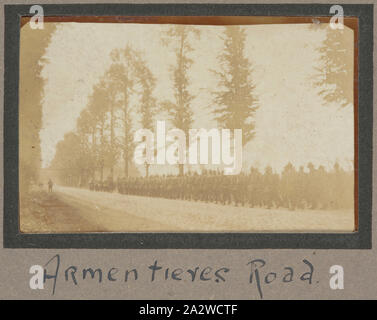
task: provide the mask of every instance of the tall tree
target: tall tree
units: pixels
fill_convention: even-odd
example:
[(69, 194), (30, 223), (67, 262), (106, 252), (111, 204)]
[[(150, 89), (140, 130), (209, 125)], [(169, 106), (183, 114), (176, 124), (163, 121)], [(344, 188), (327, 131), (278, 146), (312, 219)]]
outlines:
[(254, 136), (255, 132), (255, 125), (253, 120), (258, 106), (258, 100), (255, 94), (255, 87), (252, 80), (252, 66), (250, 61), (245, 55), (245, 43), (246, 37), (245, 30), (239, 26), (227, 26), (222, 37), (224, 44), (224, 50), (218, 56), (219, 66), (219, 70), (212, 70), (219, 80), (219, 90), (214, 92), (214, 101), (215, 107), (214, 111), (215, 117), (221, 127), (232, 129), (242, 129), (243, 137), (243, 145), (247, 144)]
[[(148, 67), (145, 60), (139, 57), (135, 64), (135, 69), (139, 86), (140, 84), (140, 93), (139, 112), (141, 116), (140, 120), (142, 128), (152, 130), (153, 128), (153, 122), (156, 112), (156, 105), (157, 101), (153, 94), (155, 87), (156, 83), (156, 79)], [(145, 165), (146, 173), (146, 177), (150, 176), (149, 175), (149, 165), (147, 162)]]
[(30, 25), (26, 24), (21, 28), (20, 37), (21, 48), (20, 51), (20, 69), (19, 94), (19, 158), (20, 174), (19, 176), (20, 190), (27, 190), (31, 181), (37, 182), (39, 178), (39, 173), (41, 166), (41, 152), (39, 132), (42, 127), (42, 103), (44, 95), (44, 85), (45, 81), (41, 74), (44, 64), (49, 62), (44, 57), (47, 48), (56, 29), (56, 24), (49, 23), (45, 23), (43, 29), (31, 29)]
[(111, 102), (109, 99), (105, 82), (102, 80), (94, 86), (92, 94), (89, 97), (88, 110), (94, 118), (95, 126), (95, 139), (96, 161), (96, 166), (100, 172), (100, 180), (103, 181), (105, 164), (108, 157), (109, 152), (111, 152), (108, 139), (106, 134), (107, 126), (107, 115), (108, 107)]
[(127, 178), (129, 174), (129, 164), (134, 150), (131, 112), (132, 112), (130, 100), (133, 93), (134, 93), (135, 79), (134, 80), (135, 72), (135, 59), (139, 54), (128, 45), (123, 49), (115, 49), (111, 52), (112, 64), (110, 69), (108, 75), (112, 79), (113, 83), (117, 83), (117, 88), (122, 96), (121, 106), (119, 109), (121, 113), (121, 118), (123, 133), (123, 138), (121, 143), (123, 154), (124, 166), (124, 174)]
[(326, 36), (322, 44), (318, 49), (319, 55), (319, 65), (317, 69), (317, 75), (314, 84), (321, 89), (320, 94), (323, 98), (325, 102), (330, 103), (334, 102), (338, 103), (343, 107), (353, 103), (353, 79), (351, 75), (353, 74), (353, 64), (354, 60), (353, 51), (353, 37), (351, 37), (351, 31), (345, 28), (343, 29), (332, 29), (327, 23), (315, 29), (324, 31)]
[(105, 74), (103, 80), (104, 85), (104, 89), (106, 96), (106, 104), (104, 107), (107, 113), (107, 121), (108, 123), (107, 128), (109, 139), (108, 149), (106, 162), (108, 167), (110, 168), (110, 177), (112, 181), (114, 177), (114, 167), (117, 161), (119, 154), (119, 143), (115, 134), (115, 131), (117, 127), (117, 111), (121, 105), (121, 101), (116, 99), (118, 99), (119, 87), (118, 79), (113, 79), (113, 68), (116, 67), (112, 65), (109, 70)]
[(70, 133), (65, 134), (63, 140), (59, 141), (56, 147), (56, 152), (54, 157), (51, 163), (50, 169), (57, 172), (57, 176), (59, 183), (74, 186), (78, 186), (80, 182), (81, 178), (80, 178), (85, 169), (87, 165), (86, 161), (85, 152), (82, 147), (81, 141), (79, 136), (72, 132), (68, 132)]
[(77, 130), (77, 134), (80, 140), (81, 150), (85, 157), (86, 165), (83, 169), (80, 181), (85, 184), (90, 177), (93, 181), (95, 179), (96, 157), (96, 127), (95, 118), (86, 107), (80, 114), (79, 118), (77, 120), (76, 126)]
[[(173, 85), (174, 93), (174, 97), (173, 101), (164, 101), (162, 105), (165, 110), (167, 111), (173, 126), (184, 131), (187, 137), (186, 146), (188, 145), (189, 130), (192, 126), (193, 120), (193, 112), (191, 107), (191, 103), (194, 97), (189, 91), (189, 86), (190, 82), (188, 74), (189, 70), (193, 63), (193, 61), (190, 57), (190, 53), (194, 50), (191, 44), (190, 44), (192, 36), (200, 37), (200, 31), (194, 27), (182, 25), (177, 25), (169, 28), (167, 32), (167, 37), (162, 39), (162, 43), (167, 46), (171, 47), (175, 50), (176, 58), (176, 63), (171, 66)], [(184, 175), (184, 166), (179, 164), (179, 174)]]

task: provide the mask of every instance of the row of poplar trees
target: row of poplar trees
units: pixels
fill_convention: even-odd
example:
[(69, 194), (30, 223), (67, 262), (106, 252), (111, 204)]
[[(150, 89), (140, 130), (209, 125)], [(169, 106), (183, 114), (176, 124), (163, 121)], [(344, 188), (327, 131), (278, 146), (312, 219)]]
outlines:
[[(192, 39), (200, 38), (200, 30), (191, 26), (178, 25), (170, 27), (161, 43), (175, 52), (176, 60), (170, 67), (174, 95), (169, 100), (159, 101), (153, 96), (156, 80), (143, 57), (142, 53), (128, 45), (123, 49), (114, 49), (111, 53), (112, 64), (94, 88), (88, 100), (88, 104), (78, 117), (76, 132), (70, 132), (58, 143), (55, 157), (52, 163), (52, 168), (57, 169), (63, 179), (72, 178), (69, 182), (75, 184), (86, 183), (98, 174), (101, 181), (105, 180), (104, 173), (105, 166), (109, 171), (109, 176), (114, 179), (114, 168), (119, 158), (123, 157), (124, 169), (124, 176), (129, 176), (129, 164), (133, 157), (133, 129), (137, 120), (142, 128), (153, 130), (155, 114), (160, 111), (165, 112), (172, 126), (183, 130), (187, 137), (194, 120), (192, 104), (194, 96), (189, 90), (190, 81), (189, 72), (193, 62), (190, 54), (195, 50), (192, 46)], [(215, 74), (218, 80), (218, 91), (213, 92), (214, 106), (213, 114), (219, 126), (231, 129), (242, 128), (244, 145), (253, 138), (255, 128), (253, 118), (258, 106), (258, 101), (254, 94), (255, 87), (252, 81), (252, 65), (245, 56), (244, 51), (246, 36), (244, 29), (238, 26), (226, 27), (222, 37), (225, 49), (218, 55), (219, 69), (210, 71)], [(184, 166), (179, 164), (179, 175), (184, 173)], [(149, 168), (146, 163), (146, 176)]]
[[(195, 97), (189, 89), (190, 81), (189, 72), (192, 65), (193, 39), (201, 37), (200, 30), (192, 26), (176, 25), (169, 28), (162, 38), (162, 44), (175, 52), (176, 60), (170, 66), (173, 94), (170, 100), (159, 101), (153, 96), (156, 80), (143, 57), (142, 53), (128, 45), (123, 49), (116, 49), (111, 52), (112, 65), (94, 87), (91, 95), (88, 100), (88, 104), (79, 117), (76, 130), (65, 135), (64, 139), (58, 143), (55, 157), (52, 162), (51, 167), (59, 172), (61, 178), (70, 184), (86, 183), (96, 176), (103, 182), (106, 167), (109, 171), (109, 177), (114, 178), (114, 168), (119, 159), (123, 157), (124, 169), (124, 176), (129, 176), (134, 147), (133, 142), (133, 131), (137, 120), (142, 128), (153, 129), (155, 115), (159, 112), (165, 112), (172, 126), (183, 130), (187, 137), (194, 120), (192, 102)], [(243, 146), (253, 139), (255, 132), (254, 115), (259, 106), (252, 77), (253, 68), (245, 53), (246, 32), (241, 26), (226, 26), (221, 36), (224, 46), (218, 57), (218, 69), (211, 70), (218, 80), (218, 91), (212, 92), (213, 100), (213, 115), (219, 127), (232, 129), (241, 128), (243, 133)], [(344, 81), (345, 76), (352, 71), (353, 53), (345, 50), (347, 38), (343, 30), (332, 30), (325, 24), (310, 30), (317, 32), (325, 29), (326, 37), (319, 49), (318, 73), (313, 85), (322, 89), (320, 93), (325, 105), (334, 102), (343, 107), (352, 103), (352, 81)], [(184, 166), (179, 164), (179, 175), (184, 173)], [(147, 176), (149, 168), (147, 163), (145, 168)]]

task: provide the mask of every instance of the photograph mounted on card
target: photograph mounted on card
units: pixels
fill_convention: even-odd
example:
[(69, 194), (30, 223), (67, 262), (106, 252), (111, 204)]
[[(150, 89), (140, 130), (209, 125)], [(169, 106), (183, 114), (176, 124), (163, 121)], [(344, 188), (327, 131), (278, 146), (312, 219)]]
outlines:
[[(135, 15), (74, 15), (54, 14), (22, 15), (19, 20), (18, 134), (18, 213), (11, 218), (17, 221), (17, 236), (26, 239), (50, 239), (55, 247), (58, 238), (68, 239), (74, 247), (221, 247), (228, 238), (242, 247), (296, 247), (327, 247), (333, 238), (335, 247), (368, 247), (370, 224), (368, 181), (360, 181), (371, 169), (371, 156), (368, 149), (372, 123), (360, 124), (359, 119), (366, 120), (372, 113), (368, 88), (360, 86), (362, 76), (368, 76), (360, 52), (370, 35), (362, 36), (360, 19), (366, 19), (361, 13), (342, 16), (344, 12), (323, 7), (324, 14), (312, 14), (307, 6), (291, 5), (292, 14), (283, 14), (280, 7), (271, 6), (275, 13), (268, 16), (262, 8), (249, 5), (239, 7), (256, 10), (255, 15), (222, 15), (226, 5), (214, 5), (218, 12), (212, 15), (185, 15), (185, 6), (173, 6), (176, 14), (168, 16), (158, 15), (158, 6), (151, 7), (149, 15), (129, 4)], [(360, 206), (360, 189), (363, 185), (367, 201), (363, 210)], [(293, 14), (298, 7), (307, 8), (306, 13), (299, 16)], [(313, 237), (308, 243), (295, 243), (305, 236)], [(205, 10), (199, 4), (191, 10)], [(360, 98), (366, 102), (361, 109)]]

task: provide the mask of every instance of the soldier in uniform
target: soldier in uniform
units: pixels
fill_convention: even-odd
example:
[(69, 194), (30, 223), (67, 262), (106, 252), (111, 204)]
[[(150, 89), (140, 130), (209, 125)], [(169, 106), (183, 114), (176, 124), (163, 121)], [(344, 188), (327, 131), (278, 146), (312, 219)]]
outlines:
[(245, 202), (244, 196), (245, 186), (245, 177), (243, 172), (239, 174), (232, 177), (233, 182), (232, 183), (232, 198), (233, 196), (235, 206), (241, 205), (244, 206)]
[(48, 182), (48, 192), (52, 192), (53, 187), (53, 183), (51, 179), (49, 179)]
[(255, 207), (260, 204), (261, 197), (260, 193), (261, 187), (261, 175), (257, 168), (251, 167), (250, 169), (250, 173), (248, 177), (247, 192), (247, 196), (248, 202), (250, 207)]
[(307, 191), (306, 180), (306, 174), (303, 166), (300, 166), (299, 170), (296, 175), (296, 179), (295, 186), (296, 184), (296, 189), (295, 193), (297, 197), (297, 206), (300, 210), (305, 208), (305, 195)]
[(121, 177), (118, 177), (117, 182), (117, 189), (120, 194), (124, 194), (122, 179)]
[(90, 191), (94, 191), (94, 182), (92, 179), (89, 183), (89, 189)]
[(354, 184), (347, 181), (347, 175), (345, 171), (341, 168), (338, 162), (335, 162), (333, 170), (331, 174), (330, 173), (331, 187), (328, 193), (332, 192), (329, 196), (330, 200), (330, 204), (329, 207), (336, 209), (347, 207), (346, 203), (348, 198), (352, 199), (353, 197), (351, 188), (347, 188), (347, 186), (351, 186)]
[(222, 175), (221, 190), (221, 198), (222, 204), (226, 205), (227, 204), (231, 204), (232, 199), (231, 196), (231, 176), (227, 175)]
[(216, 172), (215, 170), (213, 181), (214, 185), (213, 188), (213, 192), (214, 202), (216, 203), (220, 203), (221, 201), (221, 182), (222, 178), (221, 176), (221, 172), (217, 170)]
[(328, 209), (328, 208), (330, 204), (329, 191), (328, 186), (329, 188), (329, 182), (327, 178), (327, 173), (324, 167), (322, 165), (318, 167), (316, 181), (318, 193), (318, 200), (320, 204), (322, 209)]
[(268, 210), (269, 209), (274, 205), (277, 207), (281, 206), (281, 202), (279, 190), (280, 180), (278, 175), (274, 173), (273, 174), (272, 168), (271, 166), (267, 166), (265, 170), (265, 174), (263, 178), (263, 188), (264, 192), (263, 197), (264, 205), (266, 205)]
[(205, 189), (206, 197), (205, 201), (208, 202), (215, 202), (215, 194), (216, 190), (215, 179), (215, 174), (213, 170), (209, 170), (206, 177), (205, 178)]
[(282, 175), (281, 183), (282, 189), (282, 195), (284, 206), (285, 207), (291, 210), (295, 210), (296, 206), (297, 208), (296, 193), (294, 182), (296, 173), (295, 169), (291, 163), (289, 162), (284, 168)]
[(273, 175), (271, 166), (267, 166), (265, 170), (265, 172), (263, 176), (262, 191), (263, 206), (266, 206), (268, 210), (272, 207), (273, 203), (273, 194), (272, 190), (273, 186)]
[(187, 189), (187, 200), (193, 201), (194, 199), (194, 173), (191, 173), (188, 178), (188, 185), (186, 189)]
[(313, 164), (310, 161), (307, 166), (309, 170), (308, 174), (306, 176), (306, 183), (307, 189), (306, 198), (310, 209), (316, 209), (318, 206), (318, 191), (317, 174)]

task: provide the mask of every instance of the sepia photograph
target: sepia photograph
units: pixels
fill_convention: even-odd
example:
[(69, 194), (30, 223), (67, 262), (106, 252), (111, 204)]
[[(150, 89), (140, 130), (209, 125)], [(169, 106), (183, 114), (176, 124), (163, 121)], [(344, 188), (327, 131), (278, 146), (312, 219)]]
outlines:
[(111, 21), (46, 21), (36, 23), (30, 19), (24, 19), (20, 31), (19, 108), (19, 227), (21, 233), (148, 232), (357, 232), (357, 142), (357, 99), (355, 83), (356, 33), (350, 26), (310, 19), (303, 24), (294, 20), (271, 17), (253, 24), (142, 23)]

